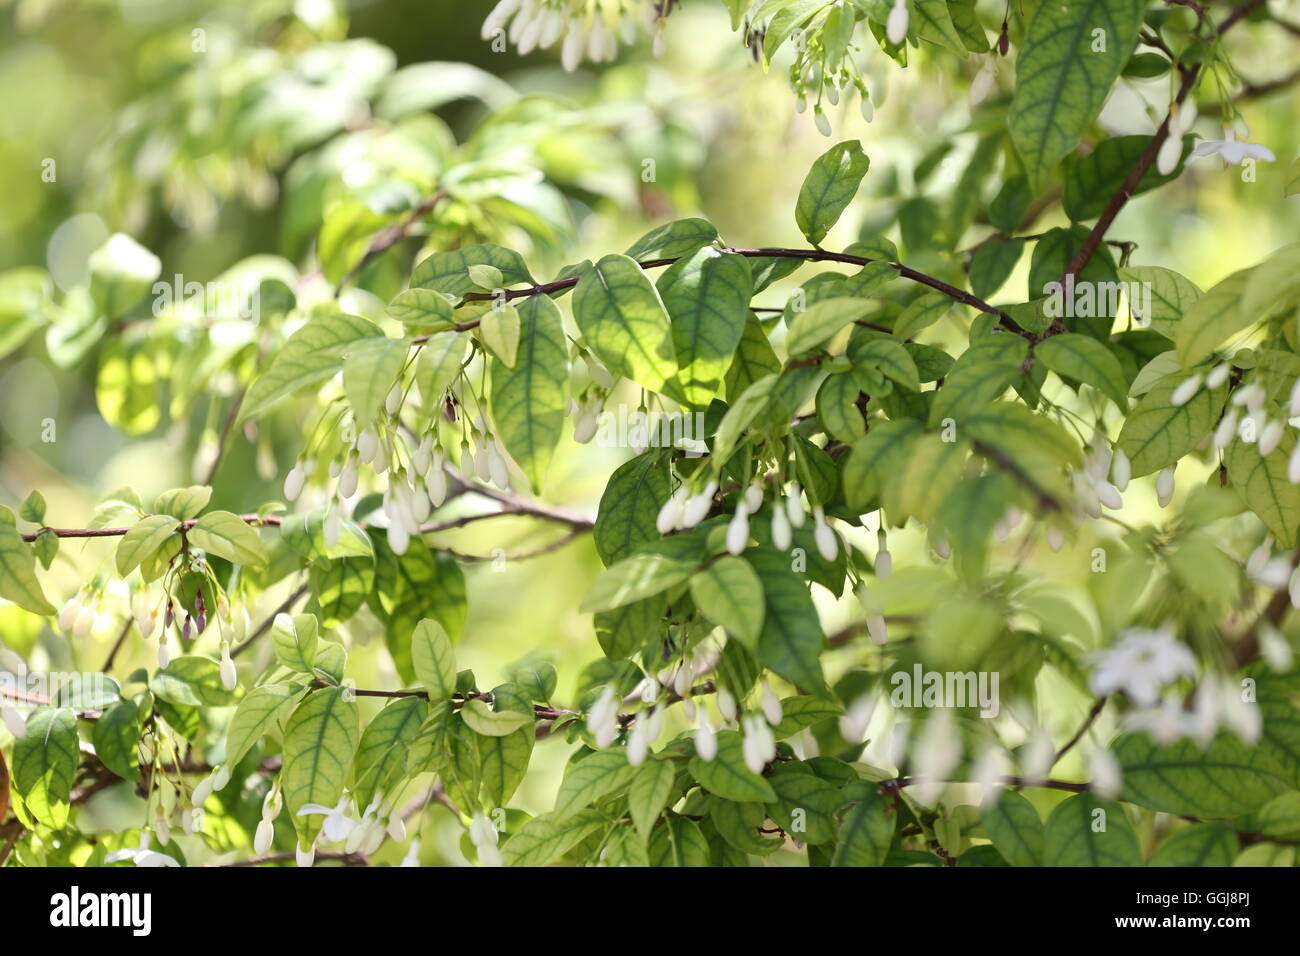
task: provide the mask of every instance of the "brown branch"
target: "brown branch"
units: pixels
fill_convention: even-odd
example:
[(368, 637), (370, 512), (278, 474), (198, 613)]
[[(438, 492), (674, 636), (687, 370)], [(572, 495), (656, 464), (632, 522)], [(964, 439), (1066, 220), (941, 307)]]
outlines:
[(1104, 707), (1107, 700), (1107, 696), (1102, 696), (1093, 705), (1082, 724), (1068, 742), (1066, 742), (1056, 754), (1053, 761), (1053, 765), (1060, 761), (1080, 740), (1097, 719)]
[(118, 636), (101, 668), (101, 672), (107, 673), (112, 667), (117, 655), (123, 646), (132, 626), (133, 620), (132, 616), (128, 615)]
[[(1003, 776), (996, 781), (1004, 786), (1019, 787), (1038, 787), (1076, 792), (1088, 792), (1091, 784), (1062, 781), (1053, 779), (1037, 780), (1015, 776)], [(957, 780), (933, 781), (915, 777), (901, 777), (884, 781), (880, 784), (888, 790), (895, 790), (909, 786), (927, 783), (962, 784), (974, 782)]]
[(219, 468), (227, 448), (229, 438), (248, 388), (243, 388), (236, 395), (226, 415), (218, 440), (217, 452), (202, 484), (211, 486)]
[[(1066, 268), (1065, 275), (1080, 276), (1097, 251), (1107, 231), (1134, 193), (1143, 178), (1155, 162), (1161, 146), (1168, 137), (1170, 116), (1166, 115), (1156, 132), (1120, 187), (1112, 196), (1092, 229)], [(1201, 73), (1202, 65), (1198, 63), (1187, 67), (1178, 66), (1182, 80), (1173, 102), (1179, 107), (1191, 93)], [(1216, 32), (1220, 37), (1266, 0), (1247, 0), (1232, 11), (1217, 28)]]
[[(296, 851), (283, 851), (224, 864), (208, 864), (215, 867), (238, 868), (257, 867), (265, 864), (289, 862), (296, 860)], [(339, 862), (346, 866), (357, 866), (364, 867), (370, 865), (368, 857), (360, 853), (350, 853), (338, 851), (317, 851), (314, 856), (314, 861), (332, 861)]]
[(376, 235), (358, 263), (343, 276), (335, 292), (335, 299), (339, 297), (343, 289), (359, 276), (376, 258), (407, 236), (412, 228), (423, 218), (431, 212), (441, 200), (450, 197), (446, 191), (439, 191), (414, 208), (403, 220), (386, 228)]

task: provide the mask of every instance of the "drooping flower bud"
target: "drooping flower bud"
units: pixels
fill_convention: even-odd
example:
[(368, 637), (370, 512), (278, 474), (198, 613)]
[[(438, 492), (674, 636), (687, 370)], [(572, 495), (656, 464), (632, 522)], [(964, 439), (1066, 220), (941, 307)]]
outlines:
[(60, 628), (66, 632), (72, 631), (82, 610), (83, 591), (78, 591), (65, 603), (58, 616), (57, 621)]
[(394, 416), (398, 411), (401, 405), (403, 395), (400, 381), (393, 385), (386, 397), (385, 402), (385, 412), (390, 416)]
[(410, 534), (404, 524), (400, 520), (391, 522), (388, 526), (386, 534), (388, 545), (395, 555), (403, 555), (409, 546)]
[(377, 434), (367, 428), (361, 432), (357, 439), (356, 448), (358, 460), (362, 463), (368, 464), (373, 461), (379, 449), (379, 440)]
[(21, 714), (16, 709), (0, 701), (0, 715), (10, 733), (17, 739), (22, 739), (26, 733), (26, 724)]
[(287, 475), (284, 482), (283, 491), (286, 500), (290, 502), (296, 501), (303, 489), (306, 476), (301, 462), (297, 462)]
[(644, 762), (648, 754), (649, 741), (645, 724), (638, 721), (633, 727), (629, 734), (627, 746), (627, 758), (630, 766), (639, 766)]
[(677, 489), (661, 507), (656, 518), (656, 527), (660, 535), (664, 535), (682, 526), (688, 499), (686, 489), (684, 485)]
[(889, 43), (896, 46), (901, 44), (906, 40), (909, 22), (909, 14), (905, 0), (896, 0), (887, 18), (886, 29), (886, 35)]
[(835, 533), (827, 524), (823, 510), (820, 505), (814, 508), (815, 525), (814, 530), (814, 539), (819, 553), (823, 559), (829, 562), (835, 560), (838, 554), (838, 539)]
[(739, 556), (746, 548), (749, 540), (749, 516), (742, 502), (737, 508), (735, 513), (728, 526), (726, 537), (726, 549), (733, 556)]
[(1199, 372), (1186, 379), (1177, 386), (1171, 394), (1170, 399), (1171, 404), (1175, 406), (1182, 406), (1192, 399), (1200, 389), (1203, 383), (1203, 377)]
[(877, 533), (878, 541), (878, 549), (874, 563), (874, 569), (876, 578), (881, 581), (886, 581), (892, 574), (892, 553), (888, 550), (886, 533), (882, 527)]
[(1170, 467), (1161, 471), (1157, 478), (1156, 487), (1158, 502), (1161, 508), (1167, 507), (1172, 501), (1175, 489), (1175, 475), (1174, 468)]
[(699, 524), (707, 515), (713, 503), (713, 497), (718, 487), (716, 481), (709, 481), (703, 490), (686, 501), (680, 524), (682, 528), (692, 528)]
[(772, 544), (775, 549), (782, 552), (788, 551), (792, 543), (792, 531), (787, 513), (781, 502), (777, 501), (771, 510), (771, 526)]
[(765, 719), (773, 726), (779, 725), (784, 717), (781, 701), (768, 685), (764, 682), (762, 687), (761, 706)]
[(708, 717), (704, 716), (700, 721), (694, 735), (694, 745), (696, 753), (701, 759), (707, 762), (712, 761), (717, 755), (717, 741), (715, 731)]
[(802, 491), (797, 483), (792, 485), (789, 493), (786, 498), (785, 503), (789, 522), (793, 528), (801, 528), (804, 524), (806, 514), (803, 507), (802, 498)]
[(358, 482), (358, 474), (357, 459), (350, 456), (340, 475), (337, 486), (337, 490), (339, 497), (346, 500), (354, 496), (357, 490)]
[(233, 691), (238, 685), (238, 675), (236, 667), (231, 657), (229, 643), (223, 642), (221, 647), (220, 675), (222, 683), (226, 690)]
[(298, 845), (296, 846), (295, 854), (296, 866), (303, 868), (313, 867), (315, 854), (315, 844), (305, 849)]
[(259, 856), (267, 854), (273, 842), (275, 829), (273, 820), (263, 818), (256, 827), (253, 843), (254, 853)]
[(1284, 435), (1284, 422), (1277, 420), (1269, 420), (1261, 429), (1258, 440), (1258, 452), (1261, 457), (1267, 457), (1278, 447)]

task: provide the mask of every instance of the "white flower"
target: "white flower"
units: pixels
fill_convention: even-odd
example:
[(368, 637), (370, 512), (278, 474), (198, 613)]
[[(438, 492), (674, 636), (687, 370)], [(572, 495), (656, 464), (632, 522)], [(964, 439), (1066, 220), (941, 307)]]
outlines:
[(1191, 160), (1216, 154), (1220, 155), (1226, 165), (1242, 165), (1247, 158), (1261, 159), (1268, 162), (1275, 162), (1276, 158), (1272, 151), (1261, 144), (1238, 142), (1234, 131), (1228, 128), (1225, 132), (1225, 139), (1220, 141), (1204, 140), (1196, 145), (1191, 154)]
[(379, 437), (372, 431), (367, 429), (362, 431), (358, 437), (356, 445), (358, 460), (362, 463), (368, 464), (373, 461), (379, 449)]
[(769, 761), (775, 757), (775, 740), (770, 727), (763, 717), (756, 715), (746, 715), (742, 721), (744, 736), (742, 751), (746, 765), (753, 773), (760, 773)]
[(309, 868), (313, 866), (315, 855), (315, 846), (313, 845), (305, 849), (299, 845), (295, 847), (295, 860), (298, 867), (305, 868)]
[(1248, 576), (1253, 577), (1259, 574), (1272, 556), (1273, 537), (1269, 534), (1261, 544), (1254, 549), (1248, 557), (1245, 565), (1245, 569)]
[(805, 521), (805, 513), (802, 502), (802, 492), (798, 484), (793, 484), (785, 502), (788, 520), (793, 528), (802, 528)]
[(973, 766), (971, 774), (972, 781), (981, 787), (981, 806), (988, 808), (995, 806), (1003, 791), (1000, 782), (1005, 770), (1005, 759), (1001, 751), (996, 746), (987, 746), (978, 756)]
[(292, 502), (299, 498), (305, 482), (305, 472), (301, 462), (297, 462), (286, 476), (283, 488), (284, 495), (287, 501)]
[(814, 119), (815, 125), (819, 132), (824, 136), (830, 136), (832, 132), (831, 123), (819, 105), (814, 107)]
[(77, 591), (65, 604), (58, 615), (57, 622), (60, 628), (66, 632), (71, 631), (76, 623), (81, 612), (83, 600), (85, 595), (83, 591)]
[(1161, 471), (1157, 478), (1156, 487), (1158, 503), (1161, 508), (1167, 507), (1172, 501), (1175, 489), (1175, 474), (1173, 466)]
[(442, 457), (439, 452), (435, 457), (435, 463), (431, 468), (426, 478), (425, 490), (430, 503), (433, 508), (441, 507), (446, 499), (448, 488), (447, 475), (442, 466)]
[(1127, 455), (1120, 449), (1116, 449), (1112, 457), (1110, 470), (1112, 482), (1117, 490), (1122, 493), (1126, 490), (1131, 478), (1131, 462)]
[(580, 444), (587, 444), (596, 434), (599, 424), (600, 401), (597, 399), (590, 402), (584, 402), (575, 418), (574, 431), (574, 440)]
[(179, 867), (180, 863), (171, 857), (150, 849), (150, 837), (147, 830), (141, 830), (139, 845), (137, 849), (119, 849), (108, 854), (104, 860), (108, 863), (130, 860), (138, 867), (156, 868), (165, 867)]
[(1255, 411), (1262, 407), (1267, 398), (1267, 392), (1260, 384), (1253, 382), (1235, 391), (1233, 402), (1239, 405), (1244, 405), (1251, 410)]
[(1238, 412), (1234, 409), (1229, 409), (1224, 414), (1215, 430), (1213, 442), (1216, 448), (1221, 450), (1227, 447), (1235, 437), (1238, 418)]
[(338, 495), (344, 499), (349, 499), (357, 492), (358, 476), (357, 458), (349, 457), (338, 479), (337, 488)]
[(1181, 676), (1195, 676), (1195, 659), (1188, 647), (1177, 639), (1171, 627), (1164, 627), (1156, 630), (1130, 629), (1122, 633), (1117, 643), (1110, 648), (1093, 654), (1094, 667), (1089, 686), (1100, 697), (1122, 690), (1139, 706), (1150, 707), (1156, 703), (1163, 688)]
[(399, 865), (401, 867), (418, 867), (420, 864), (420, 853), (421, 841), (417, 836), (411, 843), (405, 855)]
[(357, 826), (359, 822), (350, 815), (350, 797), (344, 795), (336, 806), (332, 808), (313, 803), (306, 804), (298, 811), (297, 816), (320, 815), (326, 817), (320, 830), (328, 842), (336, 843), (345, 841)]
[(612, 687), (606, 686), (597, 700), (592, 706), (587, 719), (587, 729), (594, 737), (598, 749), (604, 749), (612, 743), (618, 732), (617, 707), (618, 701)]
[(877, 579), (881, 581), (887, 580), (892, 572), (892, 556), (887, 546), (887, 537), (883, 528), (877, 532), (878, 542), (878, 550), (874, 562), (874, 572)]
[[(1261, 623), (1259, 634), (1260, 654), (1273, 670), (1278, 673), (1285, 673), (1291, 670), (1293, 659), (1293, 652), (1285, 637), (1269, 622), (1265, 621)], [(1293, 590), (1293, 606), (1296, 606), (1295, 591)]]
[(869, 692), (860, 695), (850, 704), (845, 713), (839, 718), (838, 725), (841, 736), (850, 743), (860, 743), (865, 737), (868, 726), (873, 715), (879, 698)]
[(1269, 589), (1276, 590), (1287, 587), (1292, 574), (1291, 562), (1288, 558), (1280, 556), (1266, 562), (1251, 578), (1254, 582)]
[(477, 812), (472, 815), (469, 830), (469, 834), (473, 845), (478, 848), (497, 844), (499, 836), (495, 826), (487, 815), (481, 812)]
[(725, 721), (730, 722), (736, 720), (737, 708), (737, 704), (734, 695), (724, 688), (722, 688), (717, 691), (716, 702), (719, 712)]
[(1177, 700), (1170, 699), (1163, 702), (1160, 707), (1131, 712), (1125, 719), (1125, 727), (1130, 730), (1145, 732), (1158, 743), (1167, 744), (1173, 743), (1195, 730), (1192, 716), (1183, 711), (1181, 706)]
[(1227, 363), (1220, 363), (1209, 372), (1206, 377), (1206, 386), (1212, 389), (1217, 389), (1225, 383), (1230, 375), (1231, 369)]
[(518, 10), (521, 4), (521, 0), (500, 0), (484, 21), (481, 32), (482, 39), (491, 39), (496, 32), (504, 27)]
[(1102, 480), (1096, 482), (1094, 486), (1099, 502), (1105, 507), (1112, 510), (1120, 510), (1123, 506), (1123, 500), (1117, 488), (1108, 481)]
[(889, 43), (896, 46), (903, 43), (907, 36), (909, 19), (909, 15), (905, 0), (896, 0), (887, 18), (886, 32)]
[(910, 792), (914, 793), (919, 803), (929, 806), (938, 800), (945, 787), (948, 776), (961, 760), (962, 748), (950, 711), (946, 709), (938, 709), (927, 719), (915, 749), (916, 778), (919, 782)]

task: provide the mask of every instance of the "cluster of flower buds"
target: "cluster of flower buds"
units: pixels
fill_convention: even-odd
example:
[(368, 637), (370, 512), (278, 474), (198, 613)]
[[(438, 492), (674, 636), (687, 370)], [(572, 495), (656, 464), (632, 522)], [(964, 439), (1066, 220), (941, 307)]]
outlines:
[(597, 5), (594, 11), (586, 0), (499, 0), (482, 25), (481, 37), (489, 41), (508, 27), (507, 37), (522, 56), (536, 49), (546, 49), (561, 41), (561, 61), (565, 70), (574, 71), (585, 58), (593, 62), (611, 61), (617, 52), (619, 42), (631, 44), (636, 42), (639, 29), (643, 27), (652, 37), (654, 56), (660, 56), (664, 48), (664, 20), (671, 3), (625, 0)]
[(703, 489), (695, 493), (685, 484), (680, 485), (664, 504), (658, 513), (656, 520), (656, 528), (662, 536), (676, 530), (687, 530), (696, 526), (707, 516), (718, 488), (717, 482), (710, 480)]
[(1157, 170), (1161, 176), (1168, 176), (1174, 172), (1183, 154), (1183, 136), (1195, 123), (1197, 116), (1197, 109), (1194, 97), (1189, 97), (1185, 103), (1173, 102), (1170, 107), (1168, 118), (1168, 134), (1157, 155)]
[(85, 639), (98, 630), (103, 630), (109, 618), (103, 603), (103, 596), (83, 588), (70, 598), (61, 609), (57, 618), (60, 628), (66, 633), (77, 639)]
[(1119, 511), (1123, 506), (1122, 493), (1126, 490), (1131, 479), (1131, 464), (1126, 454), (1120, 449), (1112, 450), (1108, 444), (1098, 438), (1094, 440), (1084, 462), (1084, 468), (1073, 476), (1075, 494), (1081, 509), (1089, 516), (1095, 518), (1100, 517), (1102, 508)]
[(754, 773), (760, 773), (763, 769), (776, 755), (776, 743), (772, 728), (767, 718), (760, 714), (745, 714), (741, 720), (743, 736), (742, 749), (743, 758), (747, 767)]
[[(791, 85), (797, 95), (796, 111), (804, 113), (811, 98), (813, 105), (814, 125), (823, 136), (831, 136), (831, 123), (823, 108), (823, 100), (832, 107), (838, 106), (842, 97), (856, 91), (860, 98), (860, 108), (864, 121), (870, 123), (875, 115), (870, 95), (855, 58), (849, 54), (851, 48), (838, 42), (826, 43), (818, 29), (801, 34), (795, 46), (795, 56), (789, 71)], [(830, 17), (823, 18), (824, 29), (828, 34), (852, 28), (857, 17), (850, 0), (838, 0), (831, 8), (837, 24), (829, 27)], [(760, 31), (747, 30), (752, 42), (764, 34)], [(905, 38), (907, 13), (905, 6), (901, 11), (903, 18), (903, 33)], [(763, 47), (760, 40), (756, 49)]]
[[(1236, 439), (1255, 443), (1260, 457), (1267, 457), (1280, 446), (1286, 434), (1286, 423), (1300, 416), (1300, 378), (1291, 388), (1285, 416), (1271, 417), (1264, 411), (1269, 394), (1261, 383), (1253, 381), (1237, 389), (1215, 430), (1213, 439), (1214, 447), (1222, 451)], [(1227, 381), (1231, 370), (1227, 363), (1221, 363), (1206, 373), (1196, 372), (1179, 384), (1171, 395), (1171, 403), (1176, 406), (1184, 405), (1197, 395), (1202, 387), (1218, 388)], [(1288, 458), (1288, 480), (1293, 484), (1300, 484), (1300, 442)]]
[(604, 394), (599, 388), (592, 388), (584, 395), (581, 401), (571, 398), (565, 413), (574, 417), (574, 441), (580, 444), (587, 444), (596, 436), (604, 403)]
[(589, 711), (586, 724), (588, 730), (594, 738), (598, 749), (605, 749), (612, 744), (619, 731), (618, 712), (619, 700), (612, 686), (606, 686)]
[(472, 817), (469, 829), (470, 838), (477, 851), (480, 863), (486, 867), (499, 867), (503, 865), (503, 860), (498, 846), (498, 832), (490, 818), (481, 812), (476, 812)]
[(196, 808), (200, 808), (204, 805), (211, 794), (223, 790), (230, 780), (230, 769), (223, 765), (214, 768), (212, 772), (195, 786), (191, 796), (191, 805)]

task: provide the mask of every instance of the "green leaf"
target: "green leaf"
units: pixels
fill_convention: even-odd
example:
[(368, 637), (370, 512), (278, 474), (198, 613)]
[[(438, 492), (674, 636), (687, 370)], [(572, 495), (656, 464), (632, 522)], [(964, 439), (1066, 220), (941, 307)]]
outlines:
[(1122, 806), (1114, 801), (1101, 799), (1086, 791), (1066, 799), (1053, 810), (1047, 822), (1045, 832), (1044, 862), (1046, 866), (1078, 866), (1101, 867), (1143, 865), (1137, 837)]
[(353, 794), (358, 807), (365, 809), (377, 793), (391, 794), (393, 788), (406, 774), (408, 756), (428, 711), (426, 702), (416, 697), (407, 697), (392, 701), (374, 717), (361, 736), (355, 757)]
[(8, 520), (0, 520), (0, 596), (35, 614), (52, 615), (56, 613), (56, 609), (46, 598), (35, 572), (35, 552), (22, 538), (12, 521), (12, 512), (6, 512)]
[(382, 331), (367, 319), (340, 313), (315, 316), (289, 338), (266, 370), (252, 384), (241, 407), (239, 421), (243, 422), (258, 416), (286, 397), (301, 389), (320, 383), (338, 372), (345, 354), (361, 339), (382, 337)]
[(140, 715), (138, 706), (131, 700), (123, 700), (106, 709), (93, 725), (92, 740), (96, 754), (102, 763), (118, 776), (134, 783), (140, 779), (138, 753), (140, 734)]
[[(1065, 165), (1065, 178), (1062, 205), (1070, 219), (1077, 222), (1094, 218), (1101, 214), (1113, 194), (1119, 191), (1153, 138), (1145, 135), (1106, 138), (1087, 155), (1067, 159)], [(1168, 174), (1161, 174), (1153, 164), (1129, 195), (1136, 196), (1177, 178), (1182, 172), (1182, 162)]]
[(698, 756), (691, 757), (689, 764), (690, 773), (705, 790), (725, 799), (741, 802), (775, 802), (776, 794), (766, 779), (748, 768), (743, 755), (743, 739), (740, 733), (733, 731), (721, 731), (717, 736), (717, 752), (713, 760), (707, 761)]
[[(1152, 266), (1123, 268), (1118, 272), (1122, 282), (1150, 288), (1150, 315), (1139, 317), (1149, 323), (1151, 329), (1171, 339), (1175, 338), (1179, 324), (1185, 314), (1201, 295), (1201, 290), (1191, 281), (1171, 270)], [(1130, 311), (1134, 306), (1130, 300)]]
[(985, 810), (982, 815), (982, 822), (996, 849), (1012, 867), (1041, 867), (1044, 861), (1045, 849), (1045, 828), (1037, 810), (1025, 797), (1014, 791), (1006, 790), (1001, 793), (996, 804)]
[(154, 554), (160, 550), (164, 543), (180, 527), (180, 522), (171, 516), (154, 514), (143, 519), (135, 525), (123, 536), (116, 549), (116, 565), (119, 575), (125, 576)]
[(910, 339), (942, 318), (952, 306), (953, 300), (944, 293), (935, 292), (922, 295), (906, 307), (894, 322), (893, 334), (899, 341)]
[(833, 783), (805, 771), (809, 769), (806, 764), (781, 765), (766, 779), (777, 794), (777, 802), (767, 804), (768, 815), (792, 837), (806, 843), (816, 845), (828, 843), (834, 839), (836, 831), (835, 813), (844, 803), (843, 796)]
[(1242, 307), (1242, 298), (1248, 286), (1252, 270), (1246, 269), (1232, 274), (1201, 295), (1185, 312), (1177, 329), (1175, 340), (1179, 358), (1185, 368), (1189, 368), (1206, 358), (1221, 344), (1231, 336), (1245, 329), (1262, 316), (1245, 311)]
[(1145, 0), (1072, 0), (1037, 5), (1019, 50), (1016, 68), (1016, 88), (1008, 119), (1011, 137), (1033, 185), (1041, 185), (1056, 164), (1071, 151), (1097, 114), (1134, 49), (1146, 6)]
[(1000, 289), (1010, 277), (1022, 257), (1025, 240), (1017, 238), (1010, 239), (992, 238), (978, 246), (971, 258), (969, 272), (972, 292), (980, 298), (988, 299)]
[(455, 691), (457, 674), (455, 657), (450, 640), (441, 624), (434, 619), (424, 619), (417, 624), (412, 634), (411, 647), (412, 665), (417, 678), (429, 693), (431, 699), (450, 699)]
[(1097, 388), (1114, 401), (1121, 411), (1127, 411), (1127, 385), (1122, 367), (1114, 353), (1103, 344), (1090, 336), (1074, 333), (1065, 333), (1053, 336), (1039, 343), (1034, 350), (1034, 355), (1050, 369), (1059, 375), (1086, 383)]
[(394, 298), (386, 309), (386, 313), (417, 332), (430, 332), (448, 327), (455, 323), (452, 301), (445, 295), (430, 289), (412, 288), (404, 291)]
[(658, 593), (687, 580), (695, 570), (695, 564), (675, 560), (660, 554), (636, 554), (613, 565), (600, 574), (582, 601), (579, 611), (586, 613), (611, 610)]
[(698, 572), (691, 579), (691, 595), (697, 606), (715, 623), (723, 627), (751, 650), (756, 650), (763, 623), (764, 612), (762, 583), (750, 565), (739, 557), (723, 556)]
[(265, 565), (267, 561), (267, 554), (256, 531), (239, 516), (227, 511), (213, 511), (201, 516), (186, 534), (191, 544), (236, 564), (255, 567)]
[(1247, 746), (1232, 735), (1222, 734), (1205, 750), (1192, 740), (1184, 740), (1171, 745), (1159, 745), (1143, 734), (1126, 734), (1116, 740), (1111, 748), (1123, 771), (1123, 799), (1149, 809), (1197, 818), (1221, 818), (1232, 817), (1258, 809), (1279, 793), (1290, 788), (1284, 770), (1265, 748)]
[(816, 407), (818, 420), (830, 435), (838, 441), (845, 443), (851, 443), (864, 436), (866, 430), (862, 411), (857, 404), (862, 392), (851, 372), (829, 374), (817, 392)]
[(90, 273), (90, 294), (99, 312), (110, 318), (118, 318), (143, 298), (161, 272), (161, 260), (129, 236), (122, 233), (116, 233), (90, 255), (88, 262)]
[(175, 704), (194, 707), (217, 707), (235, 704), (235, 695), (222, 685), (219, 663), (206, 657), (185, 656), (173, 660), (167, 667), (156, 672), (149, 680), (149, 687), (154, 695)]
[(416, 379), (423, 402), (428, 407), (437, 408), (447, 390), (460, 374), (469, 338), (457, 331), (434, 333), (423, 345), (416, 366)]
[(871, 163), (857, 140), (842, 142), (832, 147), (814, 162), (801, 187), (796, 207), (796, 223), (812, 245), (819, 245), (853, 199)]
[(661, 391), (677, 370), (670, 320), (656, 289), (635, 261), (625, 256), (607, 255), (598, 261), (578, 282), (574, 295), (574, 317), (588, 345), (608, 369), (654, 391)]
[(39, 490), (32, 489), (20, 507), (19, 514), (25, 521), (37, 524), (42, 524), (45, 515), (46, 503)]
[(1182, 380), (1182, 376), (1176, 375), (1163, 379), (1144, 395), (1132, 409), (1121, 430), (1117, 443), (1131, 461), (1133, 478), (1150, 474), (1174, 464), (1191, 451), (1215, 425), (1227, 395), (1225, 386), (1213, 390), (1204, 387), (1189, 401), (1181, 406), (1174, 406), (1169, 399)]
[(920, 390), (919, 372), (911, 355), (901, 342), (882, 336), (867, 340), (850, 351), (855, 369), (860, 368), (874, 369), (909, 391), (916, 392)]
[(1288, 477), (1288, 464), (1295, 441), (1289, 436), (1266, 457), (1261, 457), (1256, 444), (1235, 440), (1229, 445), (1224, 456), (1230, 483), (1241, 499), (1243, 505), (1257, 514), (1275, 538), (1280, 547), (1291, 548), (1297, 544), (1297, 530), (1300, 526), (1300, 486), (1292, 484)]
[(156, 497), (152, 510), (156, 514), (173, 516), (183, 521), (196, 517), (209, 503), (212, 493), (212, 488), (204, 486), (191, 486), (166, 491)]
[(372, 558), (342, 558), (329, 561), (315, 561), (308, 567), (309, 585), (318, 606), (322, 624), (327, 628), (333, 628), (350, 619), (362, 606), (373, 589), (374, 577), (374, 562)]
[(749, 314), (732, 363), (726, 374), (726, 393), (728, 400), (733, 402), (754, 383), (780, 371), (781, 365), (760, 323), (754, 315)]
[(291, 616), (282, 612), (274, 618), (271, 631), (271, 639), (276, 658), (283, 664), (293, 670), (311, 674), (318, 655), (318, 623), (315, 617), (309, 614)]
[(1229, 826), (1216, 823), (1201, 823), (1178, 831), (1158, 847), (1147, 865), (1154, 867), (1232, 867), (1240, 850), (1237, 836)]
[(887, 478), (908, 459), (910, 446), (923, 432), (922, 424), (912, 418), (881, 422), (874, 426), (864, 437), (853, 444), (841, 470), (845, 500), (854, 513), (865, 513), (870, 505), (879, 495)]
[(912, 0), (910, 5), (916, 16), (913, 25), (919, 37), (964, 57), (967, 53), (966, 45), (954, 26), (946, 0)]
[(349, 348), (343, 360), (342, 373), (344, 392), (353, 409), (358, 428), (368, 428), (377, 419), (384, 408), (386, 398), (400, 376), (409, 352), (409, 341), (405, 339), (392, 339), (385, 337), (371, 337), (359, 341)]
[(804, 580), (792, 570), (789, 556), (771, 550), (759, 548), (749, 550), (745, 556), (757, 573), (763, 588), (765, 613), (756, 653), (760, 662), (811, 695), (828, 696), (820, 660), (824, 637), (816, 609)]
[(704, 219), (688, 218), (667, 223), (652, 230), (631, 246), (624, 254), (630, 258), (640, 261), (664, 258), (680, 258), (690, 256), (699, 249), (716, 241), (718, 237), (717, 229)]
[(773, 730), (774, 737), (778, 740), (787, 739), (805, 728), (838, 717), (844, 713), (843, 707), (833, 702), (806, 696), (796, 696), (782, 699), (782, 720)]
[(668, 454), (662, 449), (653, 448), (623, 464), (612, 475), (601, 498), (593, 531), (594, 544), (601, 559), (607, 566), (630, 555), (641, 546), (659, 538), (656, 523), (658, 512), (672, 494), (672, 482)]
[(715, 433), (712, 460), (722, 466), (736, 449), (744, 431), (749, 427), (763, 410), (767, 408), (781, 379), (779, 374), (771, 374), (752, 383), (738, 396), (727, 410)]
[(590, 753), (571, 764), (558, 791), (555, 808), (552, 815), (561, 820), (568, 818), (605, 797), (623, 791), (638, 774), (640, 768), (631, 766), (628, 762), (626, 750), (621, 747)]
[(867, 781), (860, 781), (845, 786), (842, 796), (852, 802), (839, 811), (836, 843), (830, 865), (841, 867), (877, 867), (883, 865), (893, 839), (895, 824), (894, 813), (888, 809), (886, 798), (877, 793), (876, 785)]
[(532, 713), (522, 713), (512, 710), (502, 710), (492, 709), (483, 699), (475, 698), (466, 701), (461, 709), (460, 714), (465, 723), (476, 733), (489, 737), (502, 737), (515, 732), (535, 719)]
[(522, 258), (517, 252), (492, 244), (481, 244), (435, 253), (420, 261), (413, 270), (410, 285), (460, 296), (480, 290), (470, 274), (471, 266), (490, 265), (500, 272), (500, 288), (522, 283), (535, 284)]
[(670, 813), (664, 825), (652, 831), (647, 850), (652, 867), (709, 867), (711, 860), (709, 846), (698, 824), (686, 817)]
[(72, 784), (80, 758), (75, 712), (71, 709), (42, 707), (35, 710), (28, 717), (25, 735), (14, 743), (12, 781), (15, 791), (21, 796), (28, 811), (41, 822), (55, 829), (61, 829), (67, 825)]
[(628, 803), (630, 816), (637, 831), (643, 839), (647, 839), (656, 821), (667, 805), (676, 780), (676, 767), (671, 760), (651, 754), (637, 771), (628, 788)]
[(750, 263), (746, 258), (705, 246), (687, 258), (680, 259), (663, 274), (655, 285), (671, 320), (673, 345), (679, 367), (675, 385), (686, 405), (705, 408), (721, 388), (724, 376), (731, 364), (745, 327), (753, 286)]
[(226, 732), (226, 763), (232, 767), (238, 764), (277, 719), (285, 713), (288, 704), (302, 692), (303, 687), (287, 684), (262, 684), (250, 690), (239, 702)]
[(564, 427), (569, 369), (567, 344), (559, 310), (549, 296), (535, 295), (522, 305), (518, 313), (522, 321), (512, 364), (495, 354), (490, 364), (492, 388), (492, 416), (502, 443), (523, 471), (534, 491), (541, 491), (548, 466)]
[(1006, 179), (998, 193), (989, 206), (988, 212), (991, 223), (1000, 233), (1009, 235), (1019, 230), (1033, 197), (1027, 177), (1022, 174), (1017, 174)]
[(521, 331), (521, 322), (519, 314), (513, 306), (506, 305), (500, 308), (494, 307), (481, 316), (478, 331), (480, 339), (492, 356), (507, 368), (513, 369), (516, 363)]
[(293, 711), (286, 726), (283, 749), (284, 759), (281, 775), (285, 805), (297, 833), (300, 846), (312, 845), (325, 818), (318, 814), (299, 816), (299, 811), (308, 803), (332, 808), (339, 803), (358, 746), (360, 733), (357, 707), (343, 688), (327, 688), (310, 693)]
[(870, 304), (868, 300), (856, 298), (832, 298), (821, 300), (810, 305), (803, 311), (797, 314), (789, 330), (786, 341), (787, 352), (792, 356), (804, 354), (821, 345), (850, 323), (866, 315)]
[(541, 815), (526, 823), (505, 842), (501, 849), (504, 865), (516, 867), (534, 867), (545, 866), (559, 859), (570, 849), (605, 824), (605, 818), (595, 810), (585, 810), (568, 817), (561, 817), (553, 813)]

